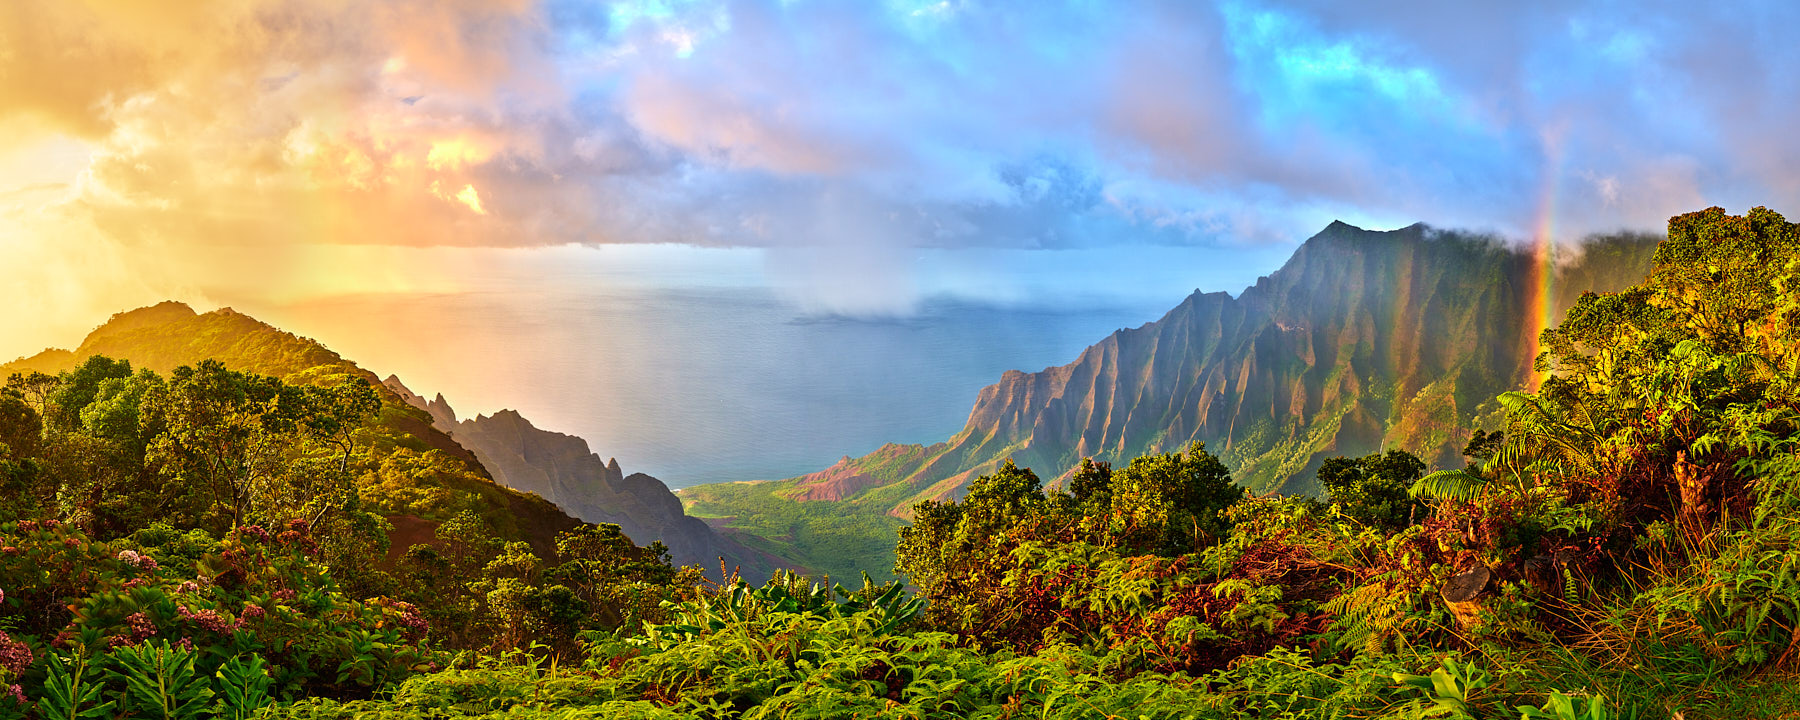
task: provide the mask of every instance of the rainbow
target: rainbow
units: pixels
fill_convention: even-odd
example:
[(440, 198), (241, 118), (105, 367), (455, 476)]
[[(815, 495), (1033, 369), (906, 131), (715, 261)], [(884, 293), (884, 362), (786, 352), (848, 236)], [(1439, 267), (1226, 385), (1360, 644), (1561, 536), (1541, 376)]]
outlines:
[[(1562, 156), (1560, 139), (1556, 134), (1545, 138), (1546, 161), (1543, 180), (1530, 242), (1532, 265), (1528, 277), (1528, 336), (1526, 340), (1528, 362), (1534, 362), (1540, 351), (1540, 336), (1542, 331), (1556, 324), (1555, 282), (1557, 255), (1555, 235), (1556, 201), (1558, 195)], [(1529, 388), (1535, 391), (1547, 373), (1530, 372)]]

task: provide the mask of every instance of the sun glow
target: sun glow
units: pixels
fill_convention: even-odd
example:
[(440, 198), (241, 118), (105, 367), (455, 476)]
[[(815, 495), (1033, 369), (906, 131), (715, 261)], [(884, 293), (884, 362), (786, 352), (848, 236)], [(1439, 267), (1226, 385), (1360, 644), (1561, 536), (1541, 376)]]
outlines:
[(481, 141), (463, 137), (446, 140), (433, 142), (426, 156), (426, 165), (434, 170), (455, 170), (485, 162), (495, 153)]
[(479, 196), (472, 184), (468, 184), (460, 191), (455, 195), (455, 199), (465, 205), (472, 211), (478, 215), (486, 215), (487, 211), (483, 207)]

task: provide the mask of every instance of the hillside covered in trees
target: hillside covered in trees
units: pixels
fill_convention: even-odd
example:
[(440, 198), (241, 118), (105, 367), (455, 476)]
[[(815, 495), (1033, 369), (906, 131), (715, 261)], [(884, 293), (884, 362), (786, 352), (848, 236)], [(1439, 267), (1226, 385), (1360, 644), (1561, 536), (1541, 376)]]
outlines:
[(0, 397), (0, 473), (9, 501), (0, 531), (0, 717), (1232, 718), (1749, 718), (1800, 714), (1792, 687), (1800, 650), (1800, 227), (1761, 207), (1737, 217), (1714, 208), (1673, 218), (1645, 278), (1616, 292), (1584, 295), (1540, 338), (1542, 383), (1498, 393), (1495, 425), (1463, 442), (1461, 466), (1427, 474), (1425, 461), (1404, 450), (1322, 458), (1317, 474), (1324, 498), (1254, 493), (1206, 443), (1066, 467), (1006, 462), (972, 480), (961, 497), (919, 500), (898, 532), (897, 571), (911, 587), (871, 581), (833, 586), (781, 573), (765, 584), (708, 581), (605, 525), (562, 529), (549, 552), (500, 538), (475, 512), (459, 512), (436, 527), (437, 542), (383, 555), (378, 493), (350, 472), (383, 447), (369, 420), (384, 404), (376, 387), (351, 374), (302, 383), (201, 362), (157, 372), (99, 357), (53, 375), (17, 374)]
[[(777, 563), (717, 535), (702, 520), (685, 516), (677, 498), (657, 479), (641, 474), (623, 475), (615, 461), (608, 467), (578, 438), (538, 429), (512, 411), (458, 421), (441, 394), (432, 402), (416, 396), (396, 376), (377, 382), (377, 376), (311, 339), (294, 335), (227, 308), (199, 314), (182, 303), (169, 302), (117, 314), (90, 333), (74, 351), (53, 349), (0, 366), (0, 379), (17, 372), (53, 374), (68, 371), (97, 354), (160, 373), (211, 358), (230, 369), (272, 376), (290, 384), (332, 384), (351, 377), (369, 382), (381, 400), (381, 411), (369, 417), (365, 430), (383, 438), (351, 472), (407, 540), (430, 536), (433, 528), (463, 508), (479, 512), (505, 537), (527, 539), (540, 553), (553, 550), (555, 534), (582, 521), (615, 523), (637, 542), (663, 541), (677, 563), (716, 566), (721, 556), (749, 575), (763, 579)], [(437, 450), (429, 472), (407, 466), (412, 455)]]
[[(472, 453), (435, 428), (428, 413), (411, 407), (379, 383), (375, 375), (316, 342), (280, 330), (227, 308), (200, 315), (181, 303), (169, 302), (118, 314), (89, 334), (74, 351), (50, 350), (0, 366), (0, 377), (19, 376), (9, 384), (43, 417), (46, 460), (40, 492), (55, 492), (51, 479), (63, 478), (89, 483), (134, 483), (159, 492), (167, 474), (145, 459), (161, 426), (144, 425), (139, 413), (143, 398), (182, 376), (191, 378), (193, 403), (237, 402), (208, 409), (222, 418), (281, 393), (357, 393), (356, 412), (341, 416), (344, 453), (339, 463), (343, 481), (356, 485), (370, 512), (390, 518), (404, 531), (431, 528), (464, 512), (474, 513), (506, 539), (527, 541), (542, 552), (553, 548), (555, 534), (580, 523), (542, 499), (496, 485)], [(122, 487), (100, 486), (95, 502), (114, 502)], [(81, 413), (100, 414), (102, 407), (118, 416), (92, 427)], [(86, 444), (79, 451), (62, 447), (62, 439)], [(239, 442), (239, 437), (225, 437), (218, 443)]]

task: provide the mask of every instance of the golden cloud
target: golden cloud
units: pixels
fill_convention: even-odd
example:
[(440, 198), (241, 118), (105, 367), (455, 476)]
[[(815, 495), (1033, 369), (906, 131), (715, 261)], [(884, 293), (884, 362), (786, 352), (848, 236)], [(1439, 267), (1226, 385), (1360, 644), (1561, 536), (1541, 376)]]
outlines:
[[(543, 21), (530, 0), (406, 0), (375, 5), (337, 0), (204, 1), (177, 3), (118, 0), (25, 0), (0, 6), (0, 128), (17, 138), (59, 133), (83, 138), (91, 147), (91, 162), (61, 217), (81, 219), (117, 241), (264, 245), (284, 243), (513, 244), (515, 228), (490, 215), (497, 198), (474, 188), (511, 170), (487, 167), (497, 158), (542, 158), (536, 127), (507, 123), (507, 111), (551, 117), (561, 102), (542, 50)], [(452, 188), (448, 198), (466, 212), (448, 212), (434, 187)], [(506, 87), (505, 108), (494, 99)]]

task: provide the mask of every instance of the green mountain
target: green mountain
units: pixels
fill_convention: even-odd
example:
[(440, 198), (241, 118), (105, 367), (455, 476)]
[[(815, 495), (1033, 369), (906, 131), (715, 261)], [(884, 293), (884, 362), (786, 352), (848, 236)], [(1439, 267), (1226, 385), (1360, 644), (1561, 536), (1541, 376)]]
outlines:
[[(17, 372), (58, 373), (73, 368), (92, 355), (106, 355), (164, 374), (211, 357), (231, 369), (274, 376), (290, 384), (315, 384), (343, 375), (366, 379), (383, 398), (381, 413), (365, 433), (370, 453), (360, 465), (361, 496), (391, 520), (394, 552), (431, 538), (437, 525), (466, 509), (482, 516), (503, 538), (528, 540), (541, 555), (552, 555), (555, 535), (587, 521), (618, 523), (637, 544), (665, 540), (678, 560), (713, 567), (723, 554), (736, 564), (755, 554), (717, 536), (703, 521), (683, 515), (679, 500), (654, 478), (637, 475), (612, 479), (581, 439), (540, 430), (515, 413), (457, 423), (452, 412), (445, 423), (433, 415), (449, 412), (440, 395), (436, 412), (392, 376), (386, 381), (313, 340), (288, 333), (227, 308), (201, 314), (176, 301), (120, 313), (95, 330), (73, 351), (53, 349), (0, 366), (0, 379)], [(755, 574), (765, 574), (774, 565), (759, 557), (751, 557)], [(558, 482), (529, 482), (549, 475)]]
[[(1626, 235), (1595, 238), (1546, 262), (1532, 252), (1485, 237), (1436, 230), (1421, 224), (1387, 232), (1367, 231), (1338, 221), (1305, 242), (1282, 268), (1238, 294), (1195, 292), (1155, 322), (1114, 333), (1082, 352), (1072, 363), (1032, 373), (1010, 371), (979, 393), (962, 432), (933, 445), (891, 445), (812, 474), (758, 486), (702, 486), (683, 490), (690, 512), (732, 519), (737, 531), (772, 539), (783, 531), (757, 522), (785, 500), (835, 505), (838, 522), (878, 528), (872, 521), (851, 519), (876, 513), (905, 518), (920, 500), (958, 497), (974, 478), (991, 473), (1009, 458), (1051, 479), (1071, 472), (1083, 457), (1119, 464), (1145, 454), (1181, 449), (1199, 440), (1226, 462), (1237, 481), (1255, 492), (1318, 493), (1314, 473), (1325, 459), (1401, 447), (1440, 467), (1461, 466), (1460, 451), (1475, 428), (1496, 422), (1496, 395), (1533, 382), (1532, 353), (1546, 300), (1556, 318), (1585, 291), (1610, 291), (1644, 278), (1658, 237)], [(789, 545), (785, 555), (799, 564), (820, 563), (830, 550)]]

